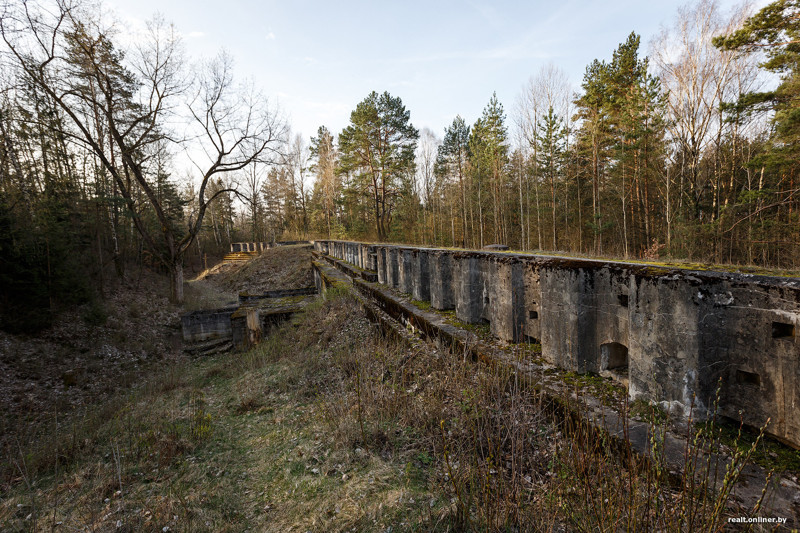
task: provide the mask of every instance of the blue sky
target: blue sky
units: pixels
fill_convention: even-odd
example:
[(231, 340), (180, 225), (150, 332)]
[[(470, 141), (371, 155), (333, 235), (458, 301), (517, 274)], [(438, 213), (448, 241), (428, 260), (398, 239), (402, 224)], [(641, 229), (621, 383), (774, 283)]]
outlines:
[[(178, 27), (191, 58), (211, 57), (223, 46), (235, 59), (237, 78), (252, 78), (289, 119), (293, 129), (308, 138), (323, 124), (336, 134), (348, 124), (350, 111), (372, 90), (388, 92), (403, 99), (416, 128), (430, 127), (439, 137), (458, 113), (471, 123), (477, 119), (494, 91), (510, 116), (523, 84), (544, 65), (552, 63), (564, 70), (577, 90), (586, 65), (594, 59), (609, 59), (614, 49), (634, 30), (641, 35), (645, 54), (650, 39), (665, 24), (670, 24), (683, 1), (598, 0), (457, 2), (451, 1), (360, 2), (157, 0), (110, 0), (108, 4), (123, 24), (135, 27), (158, 11)], [(730, 0), (719, 1), (724, 9), (737, 4)]]

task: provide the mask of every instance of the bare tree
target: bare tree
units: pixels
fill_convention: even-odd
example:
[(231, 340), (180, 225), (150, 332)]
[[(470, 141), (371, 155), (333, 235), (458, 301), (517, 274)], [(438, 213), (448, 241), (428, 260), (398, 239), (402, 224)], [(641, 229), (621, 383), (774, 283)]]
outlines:
[[(422, 243), (436, 242), (436, 211), (438, 204), (434, 190), (436, 183), (435, 170), (438, 148), (441, 142), (429, 128), (422, 128), (420, 138), (416, 152), (416, 182), (423, 205), (422, 213), (423, 217), (422, 232)], [(425, 233), (430, 227), (431, 237), (429, 241)], [(427, 218), (427, 213), (431, 213), (430, 226)]]
[[(700, 163), (704, 152), (710, 144), (719, 141), (724, 125), (721, 107), (724, 102), (735, 100), (743, 89), (751, 86), (757, 76), (755, 58), (716, 48), (712, 43), (712, 37), (729, 34), (742, 24), (752, 10), (750, 4), (745, 4), (732, 12), (728, 18), (723, 18), (717, 0), (701, 0), (697, 3), (680, 9), (672, 27), (663, 29), (651, 44), (651, 55), (655, 69), (668, 96), (669, 132), (674, 146), (677, 165), (680, 169), (678, 202), (681, 206), (685, 196), (692, 202), (691, 209), (693, 219), (700, 220), (700, 200), (704, 185), (701, 181)], [(667, 242), (670, 242), (670, 223), (673, 216), (667, 205)]]
[[(131, 212), (136, 214), (139, 190), (161, 225), (155, 232), (134, 215), (133, 222), (148, 248), (170, 272), (172, 302), (183, 302), (183, 258), (201, 228), (205, 212), (215, 197), (232, 189), (217, 189), (213, 196), (206, 197), (207, 184), (215, 176), (243, 169), (254, 162), (270, 157), (279, 144), (282, 128), (262, 95), (251, 89), (239, 89), (233, 83), (231, 59), (225, 53), (204, 64), (193, 79), (189, 81), (179, 40), (173, 27), (158, 19), (148, 24), (146, 36), (123, 51), (112, 40), (114, 29), (98, 18), (88, 5), (76, 0), (59, 0), (47, 4), (24, 0), (3, 3), (0, 18), (0, 33), (14, 63), (22, 75), (42, 90), (69, 117), (70, 127), (65, 133), (77, 145), (92, 152), (112, 177)], [(159, 200), (154, 184), (153, 157), (156, 145), (164, 141), (181, 146), (190, 154), (198, 169), (196, 215), (186, 228), (175, 227)], [(188, 136), (176, 134), (179, 124), (188, 124)]]
[[(543, 245), (541, 215), (542, 211), (539, 194), (540, 173), (537, 167), (539, 126), (551, 108), (554, 114), (564, 120), (566, 130), (571, 132), (571, 119), (573, 112), (572, 94), (573, 89), (565, 72), (551, 63), (541, 67), (537, 74), (531, 77), (523, 88), (517, 100), (515, 120), (520, 147), (531, 158), (534, 186), (534, 199), (537, 223), (537, 248), (541, 249)], [(530, 249), (531, 203), (529, 181), (522, 182), (525, 172), (517, 172), (520, 210), (520, 222), (523, 248)]]
[(309, 163), (310, 155), (309, 148), (305, 143), (302, 134), (297, 133), (283, 155), (282, 160), (289, 179), (289, 192), (292, 209), (292, 216), (299, 233), (306, 237), (308, 232), (306, 174), (309, 169)]
[(246, 199), (250, 212), (251, 233), (253, 241), (259, 241), (263, 239), (262, 230), (260, 223), (262, 212), (261, 192), (265, 175), (265, 166), (258, 161), (254, 161), (246, 170), (244, 174), (244, 179), (246, 186)]

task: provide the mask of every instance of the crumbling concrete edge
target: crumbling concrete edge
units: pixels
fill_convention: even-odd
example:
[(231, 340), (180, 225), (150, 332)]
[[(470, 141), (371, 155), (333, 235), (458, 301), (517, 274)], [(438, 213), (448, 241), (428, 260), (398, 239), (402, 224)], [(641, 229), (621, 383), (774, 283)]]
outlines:
[[(404, 328), (389, 315), (377, 307), (355, 288), (351, 279), (337, 269), (318, 260), (312, 260), (312, 267), (322, 279), (325, 286), (341, 288), (348, 291), (359, 303), (370, 321), (377, 325), (385, 336), (394, 341), (399, 342), (414, 350), (421, 351), (427, 348), (427, 344), (416, 335)], [(324, 297), (324, 287), (319, 293)]]
[[(651, 437), (661, 438), (662, 430), (652, 424), (622, 416), (618, 411), (603, 404), (598, 398), (572, 390), (564, 382), (545, 373), (548, 367), (534, 363), (514, 360), (501, 350), (483, 341), (473, 333), (452, 325), (437, 313), (420, 309), (405, 297), (396, 296), (392, 290), (378, 283), (362, 279), (358, 273), (361, 269), (342, 260), (314, 251), (315, 262), (339, 282), (351, 285), (363, 307), (379, 313), (382, 330), (403, 331), (402, 341), (421, 350), (420, 342), (408, 338), (408, 332), (438, 342), (456, 351), (468, 354), (473, 361), (480, 361), (493, 367), (504, 366), (517, 373), (526, 386), (541, 393), (548, 403), (549, 410), (562, 421), (569, 420), (580, 431), (587, 431), (599, 437), (608, 436), (617, 451), (627, 450), (626, 442), (639, 459), (649, 462), (653, 460)], [(787, 479), (770, 478), (766, 470), (756, 464), (747, 464), (740, 474), (739, 480), (731, 494), (731, 499), (746, 509), (752, 509), (761, 497), (763, 487), (770, 484), (761, 512), (773, 512), (777, 516), (788, 518), (786, 528), (800, 527), (800, 492), (795, 484)], [(663, 453), (668, 467), (671, 481), (675, 486), (681, 484), (686, 463), (687, 438), (668, 431), (663, 437)], [(713, 485), (721, 485), (731, 457), (705, 454), (698, 458), (692, 469), (699, 478), (706, 470), (706, 465), (711, 464), (710, 471), (720, 472)], [(392, 320), (406, 327), (399, 328), (391, 324)], [(330, 266), (320, 263), (323, 258)]]

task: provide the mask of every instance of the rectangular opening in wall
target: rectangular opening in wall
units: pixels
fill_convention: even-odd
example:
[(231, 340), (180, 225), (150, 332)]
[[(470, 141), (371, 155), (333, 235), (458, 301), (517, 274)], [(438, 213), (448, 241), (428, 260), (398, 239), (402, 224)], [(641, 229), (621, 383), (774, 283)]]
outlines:
[(772, 338), (786, 338), (795, 336), (795, 329), (794, 324), (790, 323), (776, 322), (772, 322)]
[(525, 335), (524, 338), (526, 343), (531, 344), (541, 344), (541, 343), (540, 339), (527, 335)]
[(530, 310), (529, 313), (529, 319), (538, 319), (538, 312), (533, 310)]
[(755, 386), (760, 386), (760, 378), (759, 374), (739, 369), (738, 368), (736, 375), (737, 382), (740, 384)]
[(629, 296), (624, 294), (620, 294), (619, 296), (618, 294), (618, 300), (620, 305), (627, 308), (629, 304)]
[(614, 342), (602, 344), (600, 348), (601, 354), (601, 370), (618, 371), (623, 371), (627, 370), (628, 364), (628, 347), (622, 344)]

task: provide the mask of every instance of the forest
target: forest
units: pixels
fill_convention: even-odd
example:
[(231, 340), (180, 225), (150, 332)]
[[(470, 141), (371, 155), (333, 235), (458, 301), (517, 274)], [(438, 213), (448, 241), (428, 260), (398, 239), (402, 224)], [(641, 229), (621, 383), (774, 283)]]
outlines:
[[(725, 14), (714, 0), (699, 0), (681, 9), (649, 44), (634, 31), (586, 67), (578, 88), (556, 64), (544, 65), (523, 86), (515, 102), (503, 104), (492, 94), (474, 125), (457, 115), (442, 133), (416, 127), (400, 96), (373, 90), (352, 111), (349, 124), (338, 134), (321, 125), (310, 139), (295, 133), (260, 90), (233, 77), (232, 58), (224, 53), (198, 64), (189, 62), (175, 28), (156, 16), (138, 41), (123, 38), (87, 3), (59, 0), (48, 2), (3, 1), (0, 23), (0, 295), (4, 330), (20, 331), (44, 328), (59, 307), (102, 298), (105, 284), (140, 266), (170, 274), (172, 301), (182, 302), (184, 268), (221, 256), (232, 242), (330, 238), (387, 241), (473, 248), (500, 242), (514, 249), (633, 259), (667, 259), (793, 269), (800, 257), (798, 175), (800, 120), (800, 1), (778, 0), (757, 11), (747, 5)], [(192, 161), (192, 172), (178, 171), (178, 159)]]

